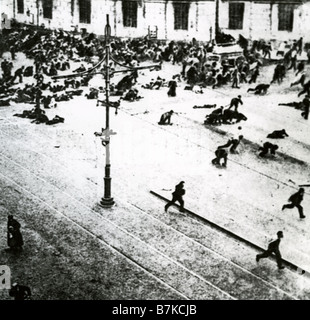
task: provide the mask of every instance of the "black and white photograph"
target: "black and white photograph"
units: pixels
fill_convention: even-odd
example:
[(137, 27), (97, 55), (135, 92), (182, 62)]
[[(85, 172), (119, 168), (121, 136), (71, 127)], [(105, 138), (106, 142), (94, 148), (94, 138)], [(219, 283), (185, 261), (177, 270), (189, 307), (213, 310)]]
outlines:
[[(310, 294), (310, 32), (310, 0), (0, 0), (1, 27), (0, 36), (0, 300), (110, 300), (104, 315), (148, 318), (155, 316), (198, 316), (201, 301), (252, 300), (310, 300)], [(143, 301), (157, 301), (152, 307), (143, 306)]]

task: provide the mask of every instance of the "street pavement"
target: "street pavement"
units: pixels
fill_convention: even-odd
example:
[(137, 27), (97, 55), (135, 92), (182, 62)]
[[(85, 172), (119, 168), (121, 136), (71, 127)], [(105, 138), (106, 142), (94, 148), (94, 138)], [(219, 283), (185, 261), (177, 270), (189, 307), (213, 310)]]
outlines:
[[(29, 119), (15, 118), (13, 114), (31, 106), (22, 104), (0, 109), (1, 154), (0, 159), (0, 171), (2, 195), (1, 206), (1, 243), (6, 247), (6, 215), (11, 212), (21, 223), (25, 241), (24, 251), (17, 256), (7, 253), (1, 254), (1, 264), (12, 266), (14, 280), (18, 278), (33, 289), (34, 297), (52, 299), (309, 299), (310, 283), (307, 275), (303, 276), (289, 269), (278, 271), (274, 260), (268, 259), (255, 263), (256, 250), (171, 207), (168, 212), (164, 212), (164, 202), (150, 194), (151, 189), (169, 198), (177, 182), (185, 180), (185, 206), (199, 215), (228, 229), (264, 248), (279, 229), (285, 233), (280, 249), (284, 258), (310, 271), (309, 250), (308, 219), (300, 220), (296, 209), (281, 211), (282, 206), (301, 183), (309, 183), (309, 138), (306, 134), (309, 123), (300, 117), (300, 112), (290, 108), (277, 106), (277, 102), (296, 100), (296, 89), (287, 90), (290, 74), (283, 84), (273, 86), (268, 95), (259, 97), (245, 93), (249, 85), (243, 85), (239, 91), (226, 88), (214, 90), (204, 89), (203, 95), (183, 90), (183, 84), (178, 85), (176, 98), (167, 98), (167, 88), (151, 91), (139, 89), (143, 99), (132, 103), (123, 101), (118, 116), (111, 110), (111, 127), (117, 134), (111, 138), (111, 158), (112, 194), (117, 204), (112, 209), (103, 209), (98, 204), (104, 192), (103, 182), (105, 158), (105, 149), (94, 133), (105, 126), (105, 109), (80, 96), (67, 103), (60, 103), (56, 109), (45, 110), (50, 118), (57, 114), (65, 118), (65, 123), (52, 126), (32, 124)], [(195, 104), (213, 103), (227, 105), (232, 97), (241, 93), (245, 104), (239, 108), (249, 119), (240, 123), (245, 140), (239, 147), (239, 154), (229, 155), (227, 169), (220, 169), (210, 165), (215, 149), (236, 132), (236, 125), (223, 125), (215, 128), (203, 125), (204, 116), (211, 111), (192, 109)], [(259, 159), (256, 151), (270, 131), (286, 128), (291, 137), (279, 142), (279, 153), (274, 159)], [(157, 126), (161, 114), (172, 109), (179, 113), (173, 116), (173, 126)], [(166, 64), (161, 74), (166, 76), (177, 73), (179, 67)], [(158, 75), (144, 70), (138, 81), (145, 82)], [(308, 190), (303, 203), (306, 217), (310, 203)], [(261, 80), (266, 82), (272, 73), (272, 67), (267, 67)], [(1, 299), (9, 299), (6, 291), (0, 291)], [(47, 271), (51, 261), (58, 261)]]

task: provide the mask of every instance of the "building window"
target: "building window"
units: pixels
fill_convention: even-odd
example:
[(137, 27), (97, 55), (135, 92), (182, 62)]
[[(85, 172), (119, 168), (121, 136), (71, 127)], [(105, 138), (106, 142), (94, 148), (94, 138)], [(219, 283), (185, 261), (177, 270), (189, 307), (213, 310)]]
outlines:
[(53, 0), (43, 0), (43, 17), (48, 19), (52, 19), (53, 4)]
[(239, 30), (243, 29), (244, 8), (244, 3), (229, 3), (229, 24), (228, 28), (231, 29), (235, 30)]
[(294, 10), (294, 5), (292, 4), (279, 4), (279, 9), (278, 13), (279, 19), (278, 30), (281, 31), (291, 31), (293, 30)]
[(123, 23), (124, 27), (132, 27), (136, 28), (137, 26), (137, 14), (138, 6), (136, 1), (123, 1), (122, 4), (123, 19)]
[(89, 24), (91, 23), (91, 0), (79, 0), (79, 13), (80, 23), (84, 23)]
[(18, 0), (17, 3), (17, 13), (22, 14), (24, 13), (24, 0)]
[(74, 16), (75, 1), (76, 0), (71, 0), (71, 15)]
[(173, 4), (174, 8), (174, 29), (177, 30), (188, 30), (188, 21), (189, 7), (189, 3), (175, 3)]

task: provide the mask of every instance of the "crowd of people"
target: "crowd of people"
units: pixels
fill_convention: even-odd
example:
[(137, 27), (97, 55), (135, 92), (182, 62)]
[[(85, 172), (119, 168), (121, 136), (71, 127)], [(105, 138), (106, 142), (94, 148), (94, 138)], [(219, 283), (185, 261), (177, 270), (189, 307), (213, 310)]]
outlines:
[[(68, 101), (75, 95), (82, 95), (82, 89), (90, 89), (86, 95), (88, 99), (97, 99), (98, 88), (87, 88), (92, 76), (92, 71), (104, 71), (104, 67), (93, 69), (97, 62), (104, 58), (103, 41), (93, 34), (82, 35), (59, 30), (34, 30), (25, 28), (18, 32), (14, 32), (9, 35), (7, 40), (11, 55), (11, 61), (4, 59), (1, 64), (2, 76), (0, 80), (0, 105), (5, 106), (9, 105), (10, 101), (32, 103), (36, 104), (43, 103), (45, 108), (49, 108), (49, 101), (53, 99), (57, 101)], [(168, 96), (175, 97), (178, 82), (185, 81), (187, 89), (191, 89), (198, 93), (203, 93), (202, 88), (209, 86), (216, 88), (230, 83), (233, 88), (239, 88), (242, 83), (256, 84), (264, 58), (270, 58), (271, 44), (260, 41), (253, 41), (250, 46), (247, 40), (239, 41), (244, 53), (233, 59), (225, 58), (214, 59), (212, 52), (215, 45), (214, 41), (201, 44), (194, 39), (190, 42), (172, 41), (168, 42), (151, 40), (146, 38), (128, 40), (112, 39), (111, 44), (111, 71), (115, 68), (115, 60), (133, 70), (130, 74), (125, 76), (117, 85), (111, 85), (111, 95), (120, 95), (123, 99), (134, 102), (139, 95), (136, 88), (131, 88), (137, 83), (138, 71), (133, 69), (144, 61), (161, 62), (165, 61), (181, 65), (180, 73), (173, 76), (167, 80), (159, 77), (150, 83), (141, 86), (150, 89), (158, 89), (164, 86), (168, 87)], [(249, 88), (248, 92), (252, 91), (256, 94), (265, 94), (272, 83), (281, 83), (286, 74), (286, 70), (296, 69), (296, 78), (290, 86), (301, 84), (304, 89), (300, 91), (299, 96), (306, 92), (310, 96), (310, 82), (306, 78), (304, 68), (304, 62), (298, 62), (297, 57), (302, 51), (302, 38), (293, 42), (290, 48), (279, 48), (277, 55), (283, 55), (283, 59), (276, 65), (273, 77), (270, 84), (259, 84), (254, 88)], [(24, 52), (29, 59), (33, 59), (33, 65), (21, 66), (12, 73), (16, 54), (20, 51)], [(67, 78), (59, 84), (60, 80), (52, 79), (65, 71), (78, 74), (79, 80)], [(16, 87), (16, 81), (22, 85), (24, 77), (33, 77), (34, 83)], [(80, 63), (79, 68), (71, 68), (74, 63)]]

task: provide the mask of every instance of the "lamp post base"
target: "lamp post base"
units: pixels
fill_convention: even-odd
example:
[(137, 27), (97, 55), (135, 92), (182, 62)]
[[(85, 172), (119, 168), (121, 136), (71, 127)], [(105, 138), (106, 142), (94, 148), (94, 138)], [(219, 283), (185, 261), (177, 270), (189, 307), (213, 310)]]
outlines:
[(111, 208), (115, 203), (116, 202), (112, 199), (114, 198), (102, 198), (100, 202), (100, 206), (104, 208)]

